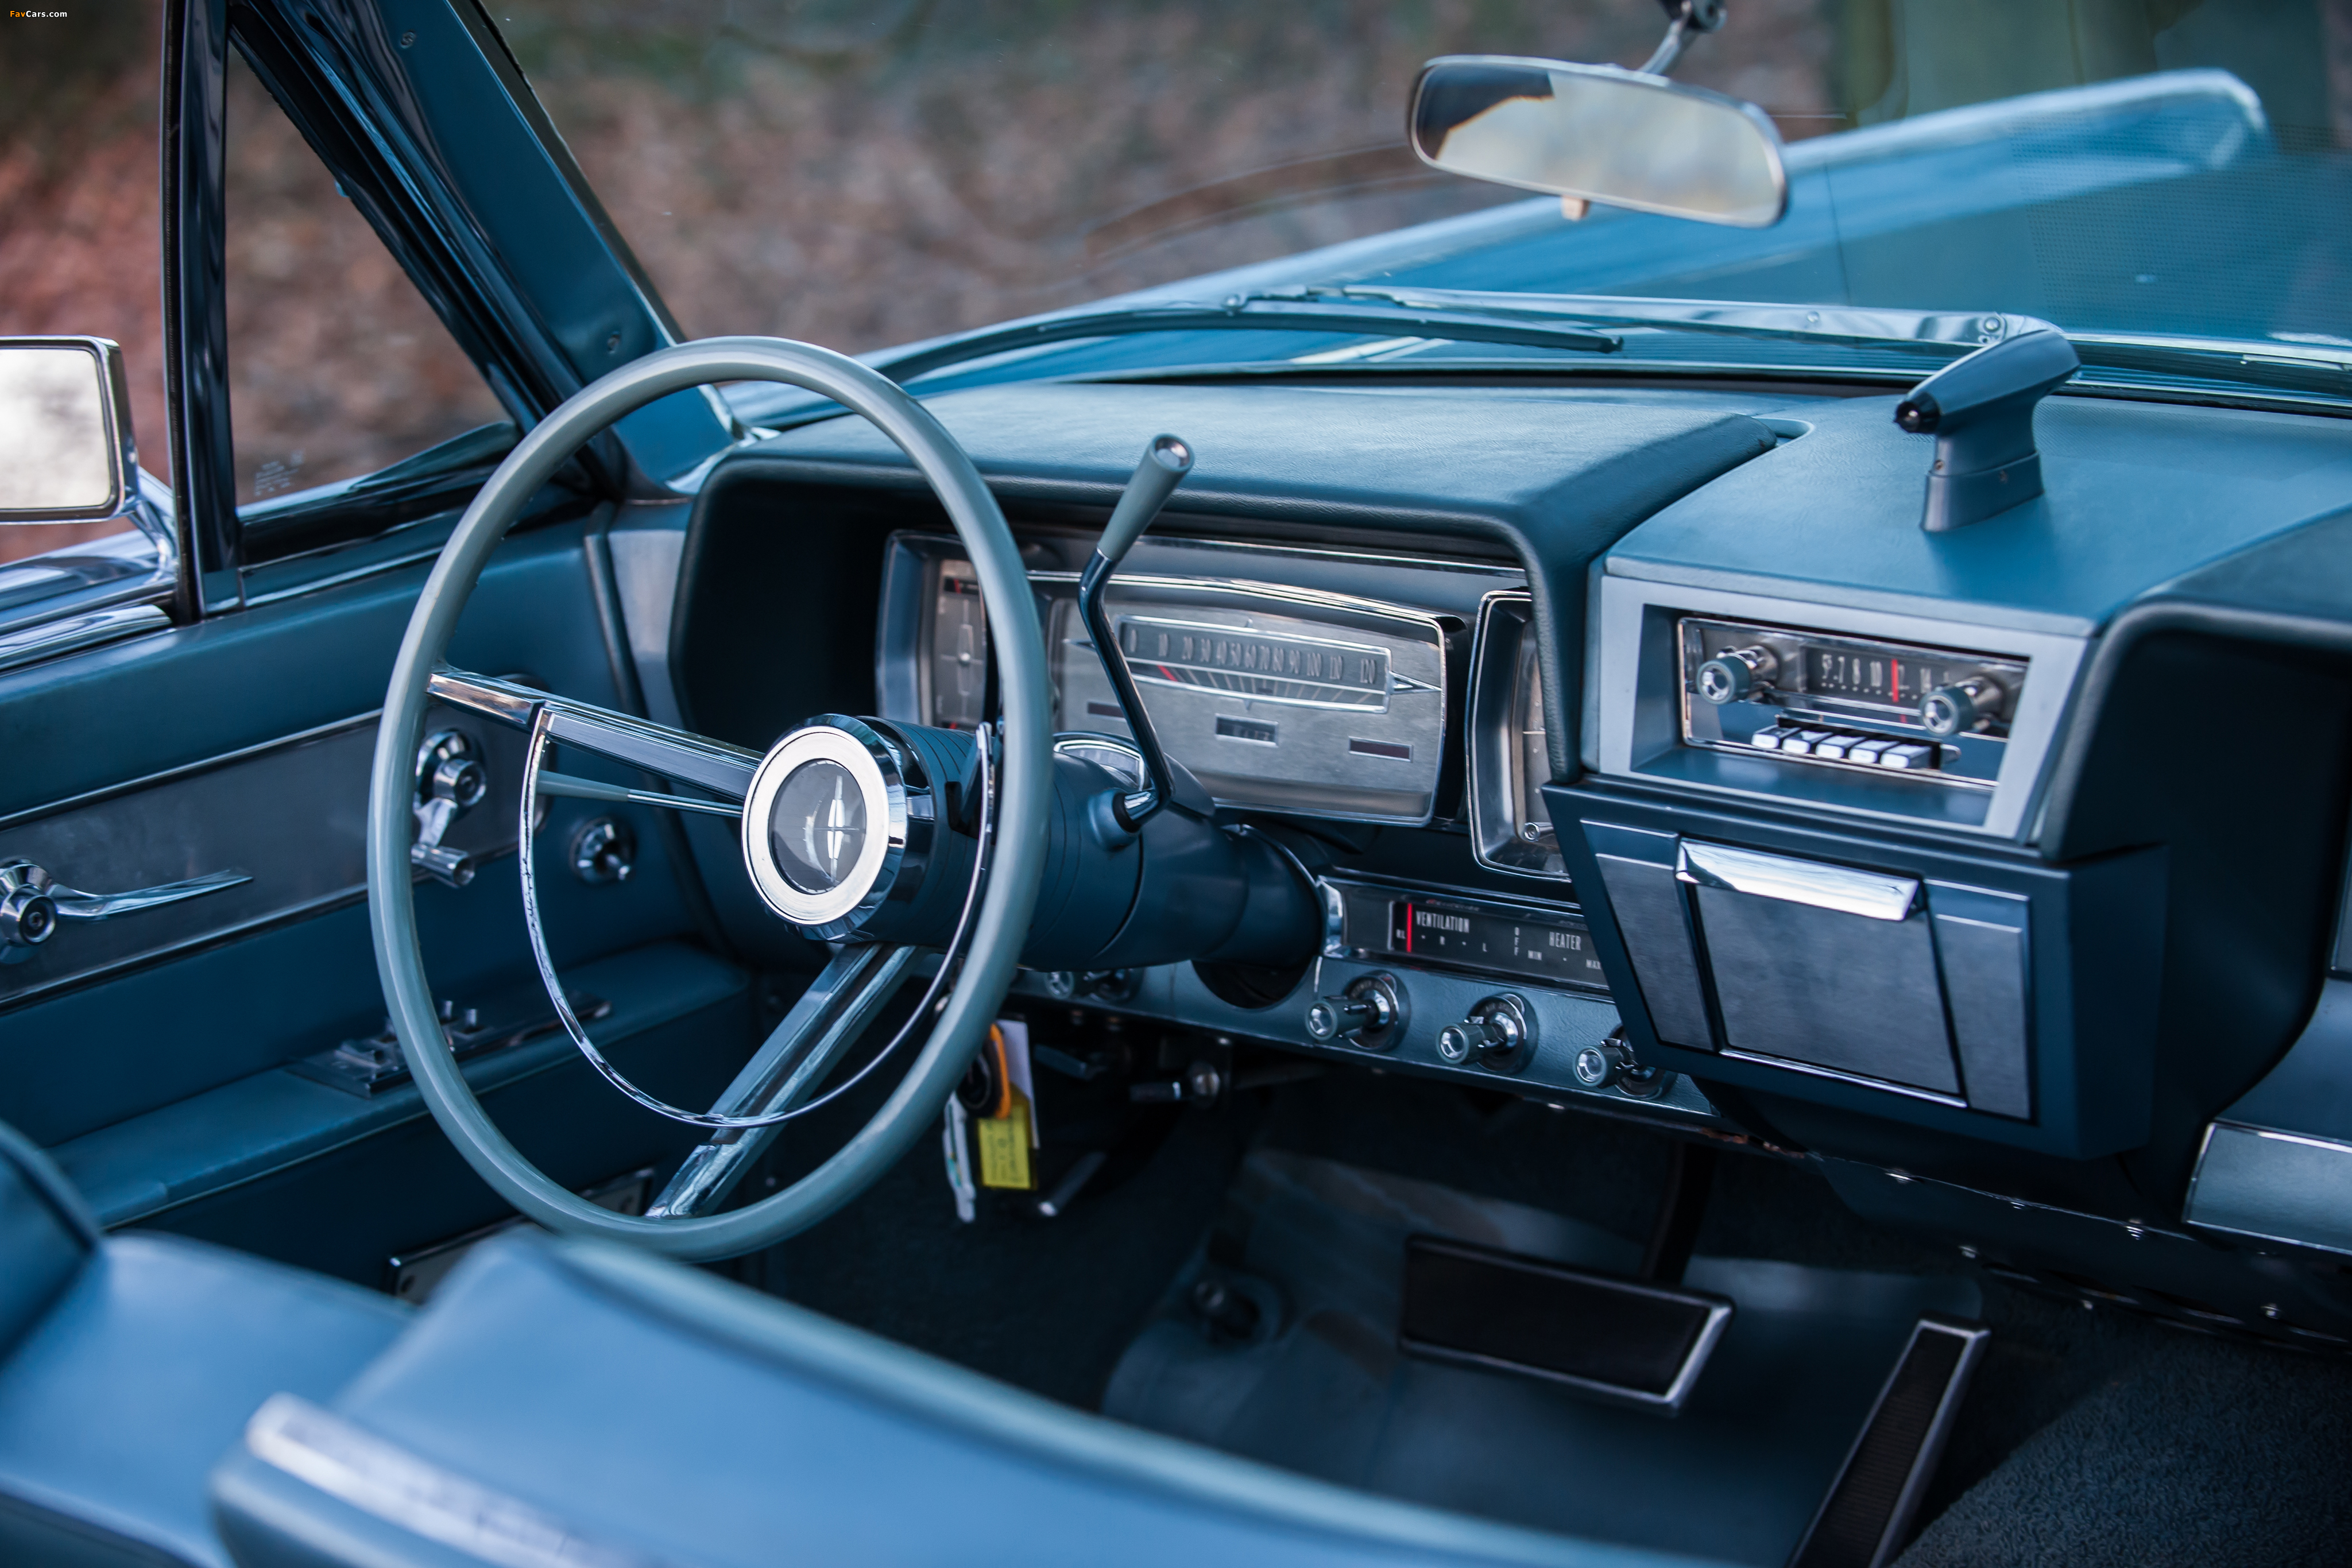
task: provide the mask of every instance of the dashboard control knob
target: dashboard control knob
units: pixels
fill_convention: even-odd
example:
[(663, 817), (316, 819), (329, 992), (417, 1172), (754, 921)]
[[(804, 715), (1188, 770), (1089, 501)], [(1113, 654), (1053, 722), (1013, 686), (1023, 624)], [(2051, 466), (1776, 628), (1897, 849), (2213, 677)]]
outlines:
[(1932, 690), (1920, 703), (1918, 710), (1921, 726), (1933, 735), (1947, 737), (1979, 730), (1997, 717), (2006, 695), (1996, 683), (1982, 677), (1974, 677)]
[(1696, 681), (1698, 696), (1711, 705), (1720, 706), (1748, 699), (1769, 686), (1778, 671), (1778, 656), (1768, 647), (1760, 644), (1722, 652), (1703, 663), (1698, 669)]
[(1630, 1097), (1645, 1100), (1661, 1098), (1673, 1081), (1673, 1072), (1638, 1062), (1621, 1028), (1599, 1043), (1580, 1050), (1571, 1067), (1578, 1082), (1588, 1090), (1601, 1091), (1612, 1088)]
[(1338, 995), (1319, 998), (1307, 1009), (1304, 1026), (1310, 1038), (1320, 1043), (1345, 1042), (1373, 1050), (1385, 1050), (1402, 1036), (1407, 1019), (1407, 1000), (1402, 985), (1392, 975), (1378, 973), (1358, 977)]
[(570, 858), (574, 875), (582, 882), (594, 886), (625, 883), (633, 875), (635, 849), (634, 836), (627, 825), (614, 818), (603, 817), (585, 822), (574, 834), (570, 846)]
[(1589, 1089), (1602, 1090), (1615, 1085), (1632, 1064), (1632, 1058), (1621, 1040), (1613, 1037), (1598, 1044), (1585, 1047), (1578, 1052), (1573, 1064), (1573, 1071), (1580, 1084)]
[(1440, 1030), (1436, 1045), (1441, 1059), (1457, 1065), (1477, 1065), (1502, 1071), (1518, 1071), (1532, 1058), (1535, 1041), (1533, 1014), (1523, 998), (1511, 993), (1484, 998), (1471, 1009), (1466, 1018)]

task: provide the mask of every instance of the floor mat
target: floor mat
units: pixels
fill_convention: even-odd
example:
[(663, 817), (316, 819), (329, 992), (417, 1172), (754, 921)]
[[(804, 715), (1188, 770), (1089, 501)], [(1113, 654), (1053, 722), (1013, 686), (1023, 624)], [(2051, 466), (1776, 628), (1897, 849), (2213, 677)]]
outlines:
[[(1708, 1256), (1694, 1259), (1685, 1283), (1732, 1298), (1738, 1310), (1689, 1402), (1678, 1418), (1614, 1408), (1522, 1379), (1409, 1360), (1395, 1349), (1404, 1239), (1433, 1234), (1582, 1267), (1631, 1272), (1641, 1248), (1597, 1227), (1528, 1207), (1314, 1157), (1261, 1147), (1244, 1163), (1217, 1231), (1117, 1365), (1102, 1405), (1112, 1417), (1369, 1491), (1563, 1532), (1777, 1568), (1796, 1546), (1921, 1313), (1974, 1316), (1980, 1301), (1973, 1281)], [(1278, 1308), (1254, 1338), (1218, 1342), (1188, 1306), (1193, 1281), (1211, 1259)]]
[(2171, 1334), (2032, 1437), (1927, 1526), (1899, 1561), (1899, 1568), (2024, 1568), (2052, 1563), (2076, 1568), (2207, 1568), (2221, 1564), (2284, 1568), (2344, 1563), (2352, 1529), (2352, 1366), (2208, 1338)]

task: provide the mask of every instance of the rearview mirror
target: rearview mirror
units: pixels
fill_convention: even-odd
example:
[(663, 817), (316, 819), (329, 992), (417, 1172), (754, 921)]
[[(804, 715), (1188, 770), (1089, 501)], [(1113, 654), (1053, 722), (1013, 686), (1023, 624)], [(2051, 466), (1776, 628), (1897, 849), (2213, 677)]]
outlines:
[(1434, 58), (1424, 67), (1415, 85), (1410, 114), (1412, 145), (1423, 162), (1449, 172), (1582, 201), (1734, 226), (1768, 227), (1785, 214), (1788, 193), (1779, 136), (1769, 119), (1752, 104), (1614, 67), (1503, 57), (1463, 56)]
[(0, 524), (87, 522), (116, 517), (135, 500), (136, 459), (122, 353), (117, 343), (99, 338), (0, 338)]

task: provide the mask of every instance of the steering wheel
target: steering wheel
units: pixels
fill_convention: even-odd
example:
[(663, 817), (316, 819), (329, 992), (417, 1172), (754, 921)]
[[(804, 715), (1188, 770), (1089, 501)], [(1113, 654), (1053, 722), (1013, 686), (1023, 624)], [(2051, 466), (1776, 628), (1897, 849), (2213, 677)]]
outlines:
[[(557, 1231), (599, 1236), (688, 1260), (737, 1256), (768, 1247), (826, 1217), (879, 1177), (936, 1119), (989, 1027), (1013, 977), (1045, 865), (1052, 737), (1045, 645), (1025, 573), (1004, 517), (969, 457), (924, 406), (868, 366), (821, 348), (773, 339), (731, 338), (696, 341), (651, 353), (585, 387), (544, 418), (512, 451), (475, 497), (439, 556), (410, 618), (389, 685), (373, 758), (367, 835), (369, 909), (376, 958), (393, 1026), (428, 1109), (470, 1166), (520, 1213)], [(670, 393), (719, 381), (775, 381), (820, 393), (868, 420), (902, 449), (938, 495), (968, 553), (982, 591), (1003, 696), (999, 760), (991, 768), (988, 736), (961, 753), (933, 734), (891, 732), (831, 715), (793, 731), (762, 755), (549, 694), (449, 669), (442, 662), (457, 622), (488, 559), (527, 501), (579, 447), (620, 418)], [(926, 876), (960, 914), (930, 988), (907, 1030), (929, 1022), (929, 1035), (891, 1096), (834, 1155), (790, 1187), (733, 1211), (711, 1214), (776, 1124), (801, 1111), (894, 990), (916, 970), (914, 947), (869, 942), (845, 947), (708, 1113), (679, 1112), (635, 1089), (597, 1051), (556, 982), (540, 934), (530, 872), (534, 794), (621, 789), (543, 775), (542, 752), (551, 739), (602, 754), (720, 798), (655, 800), (744, 814), (744, 852), (763, 900), (813, 936), (840, 936), (877, 904), (890, 877)], [(642, 1103), (710, 1133), (647, 1216), (617, 1214), (572, 1193), (534, 1166), (495, 1128), (457, 1065), (435, 1006), (416, 934), (412, 862), (420, 737), (428, 701), (436, 697), (530, 729), (520, 843), (532, 945), (562, 1022), (600, 1072)], [(845, 791), (854, 788), (857, 852), (835, 883), (795, 861), (761, 822), (793, 793), (795, 773), (830, 786), (836, 826)], [(978, 776), (978, 838), (952, 855), (937, 787), (968, 760)]]

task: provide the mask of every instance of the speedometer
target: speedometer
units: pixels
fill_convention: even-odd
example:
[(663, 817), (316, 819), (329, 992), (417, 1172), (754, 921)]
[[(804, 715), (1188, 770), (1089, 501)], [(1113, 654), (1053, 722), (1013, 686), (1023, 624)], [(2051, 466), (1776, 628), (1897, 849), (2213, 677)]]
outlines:
[[(1107, 593), (1112, 626), (1166, 750), (1196, 775), (1219, 804), (1344, 820), (1420, 824), (1433, 816), (1444, 758), (1447, 624), (1416, 611), (1365, 600), (1272, 586), (1168, 578), (1122, 578)], [(1055, 597), (1049, 622), (1060, 730), (1129, 733), (1072, 598)]]

